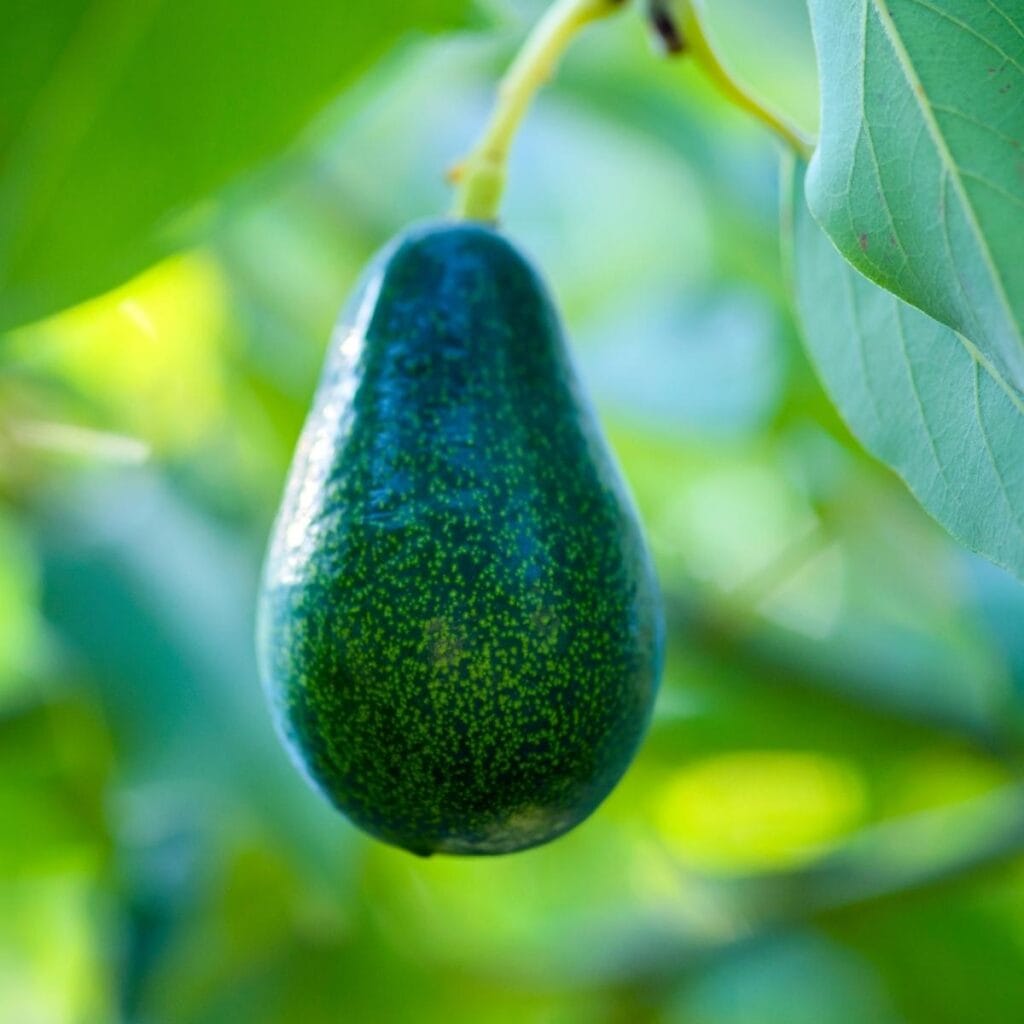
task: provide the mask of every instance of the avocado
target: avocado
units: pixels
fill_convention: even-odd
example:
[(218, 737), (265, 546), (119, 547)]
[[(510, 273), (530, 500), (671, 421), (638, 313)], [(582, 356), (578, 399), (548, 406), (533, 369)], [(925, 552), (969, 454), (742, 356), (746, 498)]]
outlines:
[(344, 814), (371, 834), (416, 853), (499, 854), (545, 843), (573, 827), (593, 811), (624, 773), (648, 724), (662, 661), (663, 623), (656, 582), (637, 518), (572, 366), (554, 306), (532, 265), (500, 233), (476, 222), (438, 222), (414, 227), (393, 240), (372, 262), (338, 325), (292, 467), (264, 569), (257, 629), (261, 673), (279, 730), (302, 771)]

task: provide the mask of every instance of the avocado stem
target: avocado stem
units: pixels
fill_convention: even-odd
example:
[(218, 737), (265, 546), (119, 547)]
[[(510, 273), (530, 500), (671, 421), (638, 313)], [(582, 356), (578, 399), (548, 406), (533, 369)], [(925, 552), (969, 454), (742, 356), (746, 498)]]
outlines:
[(799, 129), (766, 107), (746, 88), (736, 80), (717, 55), (702, 24), (703, 0), (649, 0), (649, 18), (656, 31), (666, 42), (666, 48), (671, 54), (688, 54), (709, 78), (726, 99), (764, 124), (789, 148), (805, 160), (809, 159), (814, 145)]
[(487, 124), (469, 154), (449, 171), (449, 180), (457, 185), (455, 212), (460, 218), (487, 221), (496, 220), (505, 183), (507, 159), (514, 136), (535, 94), (554, 74), (560, 60), (579, 31), (589, 23), (607, 17), (623, 7), (627, 0), (555, 0), (535, 26), (499, 84), (496, 101)]

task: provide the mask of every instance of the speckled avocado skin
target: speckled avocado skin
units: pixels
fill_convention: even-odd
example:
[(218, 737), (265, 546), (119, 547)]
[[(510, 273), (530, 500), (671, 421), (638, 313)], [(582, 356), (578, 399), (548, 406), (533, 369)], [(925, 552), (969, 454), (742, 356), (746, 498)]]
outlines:
[(636, 516), (571, 365), (553, 303), (531, 265), (501, 234), (479, 224), (438, 222), (412, 228), (379, 253), (339, 323), (293, 465), (266, 564), (259, 614), (258, 640), (262, 677), (282, 733), (298, 763), (322, 792), (353, 821), (381, 839), (418, 853), (497, 854), (541, 844), (565, 832), (591, 813), (624, 773), (648, 723), (661, 665), (663, 628), (657, 587)]

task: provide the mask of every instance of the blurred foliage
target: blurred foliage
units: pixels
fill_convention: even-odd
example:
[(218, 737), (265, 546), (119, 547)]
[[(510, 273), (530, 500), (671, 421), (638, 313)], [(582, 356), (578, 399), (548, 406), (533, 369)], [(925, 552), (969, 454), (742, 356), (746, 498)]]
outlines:
[[(590, 822), (550, 846), (504, 859), (418, 859), (366, 839), (308, 790), (274, 737), (257, 683), (251, 640), (253, 598), (264, 541), (336, 312), (370, 253), (409, 220), (437, 215), (449, 201), (441, 173), (475, 133), (500, 69), (539, 3), (515, 3), (490, 32), (408, 41), (349, 89), (283, 157), (208, 195), (182, 251), (101, 296), (6, 334), (0, 344), (0, 909), (0, 1020), (16, 1022), (472, 1022), (728, 1024), (1018, 1024), (1024, 1014), (1024, 804), (1020, 788), (1024, 681), (1024, 590), (1006, 574), (962, 552), (845, 432), (800, 351), (777, 249), (777, 152), (759, 129), (719, 102), (690, 67), (653, 60), (639, 20), (628, 16), (591, 30), (539, 104), (515, 150), (504, 224), (542, 266), (562, 304), (577, 356), (644, 515), (670, 610), (670, 655), (652, 733), (626, 779)], [(814, 71), (804, 6), (795, 0), (756, 5), (710, 3), (714, 27), (738, 73), (812, 128)], [(201, 126), (206, 105), (189, 76), (153, 87)], [(132, 163), (121, 186), (134, 194), (162, 187), (172, 168)], [(110, 73), (96, 52), (77, 65), (87, 107)], [(211, 89), (234, 89), (251, 56), (205, 67)], [(63, 305), (66, 281), (45, 276), (39, 309)], [(347, 56), (325, 37), (319, 66), (345, 73)], [(262, 86), (283, 85), (297, 66), (273, 64)], [(97, 235), (97, 268), (117, 241)]]
[(400, 4), (346, 4), (339, 9), (316, 0), (291, 0), (286, 12), (271, 0), (250, 0), (243, 12), (232, 0), (181, 0), (173, 5), (125, 0), (57, 0), (44, 5), (8, 0), (0, 11), (0, 87), (6, 113), (0, 123), (0, 282), (4, 295), (2, 325), (18, 324), (95, 293), (147, 264), (174, 242), (175, 220), (241, 170), (291, 142), (310, 117), (387, 46), (411, 30), (462, 25), (473, 12), (471, 0), (407, 0)]

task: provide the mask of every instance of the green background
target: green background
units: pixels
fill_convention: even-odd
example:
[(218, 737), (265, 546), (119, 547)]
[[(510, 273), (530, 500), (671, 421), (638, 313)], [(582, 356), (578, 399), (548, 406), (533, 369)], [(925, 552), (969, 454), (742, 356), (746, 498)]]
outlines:
[[(580, 367), (641, 510), (669, 607), (669, 658), (650, 736), (624, 782), (591, 820), (551, 846), (502, 859), (419, 859), (365, 839), (306, 787), (274, 736), (256, 677), (251, 634), (256, 578), (283, 479), (337, 311), (371, 253), (404, 225), (447, 209), (444, 169), (465, 151), (486, 114), (494, 82), (541, 4), (516, 2), (482, 12), (462, 4), (338, 5), (51, 3), (12, 2), (0, 11), (0, 274), (7, 331), (0, 344), (0, 1020), (8, 1022), (632, 1022), (679, 1024), (1018, 1024), (1024, 1017), (1024, 808), (1019, 782), (1024, 733), (1024, 589), (1006, 573), (958, 547), (848, 434), (801, 349), (778, 232), (779, 150), (757, 125), (722, 104), (691, 66), (654, 59), (635, 12), (588, 30), (536, 107), (514, 149), (503, 225), (544, 270), (561, 305)], [(808, 13), (797, 0), (707, 5), (723, 51), (757, 92), (813, 132), (818, 100)]]

